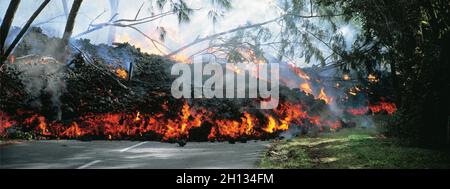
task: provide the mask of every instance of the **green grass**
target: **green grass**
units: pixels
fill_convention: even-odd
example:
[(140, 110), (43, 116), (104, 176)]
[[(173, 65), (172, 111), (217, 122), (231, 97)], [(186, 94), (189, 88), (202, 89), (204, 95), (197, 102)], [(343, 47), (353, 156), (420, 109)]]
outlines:
[(357, 129), (346, 129), (333, 133), (325, 133), (316, 138), (302, 137), (289, 140), (284, 140), (273, 143), (261, 161), (260, 166), (262, 168), (283, 169), (287, 168), (302, 169), (369, 169), (426, 169), (431, 168), (450, 169), (450, 153), (440, 151), (410, 147), (400, 145), (393, 140), (379, 137), (374, 129), (367, 129), (359, 128)]

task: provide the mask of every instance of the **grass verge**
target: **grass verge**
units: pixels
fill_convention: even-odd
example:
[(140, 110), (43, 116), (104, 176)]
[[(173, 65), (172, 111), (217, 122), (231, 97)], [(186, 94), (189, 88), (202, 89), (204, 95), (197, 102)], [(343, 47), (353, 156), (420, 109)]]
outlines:
[(365, 169), (426, 169), (431, 168), (446, 169), (450, 169), (450, 153), (440, 151), (403, 146), (391, 139), (387, 139), (378, 135), (375, 129), (353, 128), (355, 129), (344, 129), (334, 133), (324, 133), (315, 138), (305, 137), (301, 137), (293, 139), (274, 142), (261, 160), (260, 167), (272, 169)]

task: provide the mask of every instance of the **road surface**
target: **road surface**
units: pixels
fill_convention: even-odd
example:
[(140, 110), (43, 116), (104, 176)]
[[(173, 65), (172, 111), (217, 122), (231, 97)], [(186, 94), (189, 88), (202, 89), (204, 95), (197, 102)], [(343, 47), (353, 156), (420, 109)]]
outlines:
[(5, 145), (0, 145), (0, 168), (3, 169), (214, 169), (235, 169), (256, 168), (259, 159), (269, 143), (258, 141), (250, 141), (247, 143), (242, 143), (230, 144), (226, 142), (219, 143), (199, 142), (193, 142), (189, 143), (184, 147), (180, 147), (176, 144), (156, 142), (111, 141), (93, 141), (89, 142), (62, 140), (55, 141), (32, 141), (15, 144)]

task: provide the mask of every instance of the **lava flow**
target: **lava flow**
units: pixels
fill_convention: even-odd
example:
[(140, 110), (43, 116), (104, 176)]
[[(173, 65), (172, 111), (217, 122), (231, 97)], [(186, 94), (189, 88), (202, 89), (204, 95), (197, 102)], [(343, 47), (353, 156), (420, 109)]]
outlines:
[[(20, 112), (17, 117), (27, 117), (19, 122), (17, 118), (14, 122), (5, 114), (0, 112), (1, 126), (2, 135), (4, 135), (5, 129), (14, 126), (33, 129), (42, 136), (52, 138), (78, 139), (88, 136), (95, 138), (112, 140), (114, 139), (141, 138), (152, 140), (170, 141), (185, 138), (195, 140), (208, 140), (212, 141), (235, 140), (243, 137), (256, 139), (265, 137), (270, 138), (283, 131), (287, 131), (291, 126), (303, 126), (307, 125), (320, 127), (322, 129), (336, 129), (340, 127), (338, 120), (323, 120), (318, 116), (312, 116), (307, 113), (300, 104), (285, 103), (281, 105), (275, 110), (263, 113), (261, 116), (247, 112), (243, 112), (239, 118), (233, 119), (222, 119), (217, 115), (202, 108), (191, 107), (186, 101), (176, 117), (170, 118), (162, 113), (155, 114), (139, 112), (133, 113), (88, 114), (77, 119), (70, 123), (50, 121), (43, 117), (36, 114), (30, 114), (26, 112)], [(207, 132), (204, 135), (194, 134), (195, 129), (203, 129)]]
[(379, 113), (386, 113), (389, 115), (390, 115), (394, 114), (397, 110), (397, 108), (395, 104), (394, 103), (384, 102), (383, 101), (376, 104), (370, 104), (372, 105), (356, 108), (351, 108), (347, 110), (348, 113), (352, 113), (351, 114), (356, 116), (363, 115), (370, 113), (376, 114)]
[[(231, 109), (232, 103), (226, 104), (214, 103), (213, 107), (203, 104), (203, 100), (176, 100), (169, 103), (159, 100), (155, 100), (147, 104), (143, 104), (135, 99), (126, 98), (133, 105), (124, 104), (129, 108), (125, 109), (116, 108), (110, 112), (107, 108), (97, 111), (97, 107), (90, 106), (85, 100), (90, 100), (90, 96), (79, 97), (72, 94), (66, 95), (63, 103), (66, 107), (56, 119), (51, 110), (10, 110), (0, 110), (0, 137), (17, 137), (21, 133), (31, 133), (35, 138), (52, 139), (80, 139), (117, 140), (128, 139), (170, 141), (186, 140), (197, 141), (231, 141), (245, 139), (268, 139), (278, 137), (282, 132), (294, 130), (303, 132), (315, 128), (321, 131), (333, 131), (345, 126), (345, 122), (331, 110), (331, 106), (343, 108), (341, 96), (331, 96), (337, 93), (320, 83), (320, 79), (316, 78), (299, 68), (292, 66), (289, 68), (299, 77), (298, 89), (301, 91), (283, 89), (279, 106), (271, 110), (262, 110), (256, 109), (246, 100), (239, 101), (239, 108)], [(382, 101), (371, 103), (366, 106), (358, 108), (344, 108), (350, 115), (357, 116), (387, 112), (391, 116), (397, 109), (393, 103)], [(117, 103), (119, 97), (125, 96), (110, 90), (98, 88), (88, 94), (103, 96), (107, 105)], [(120, 67), (112, 68), (112, 72), (116, 74), (118, 79), (127, 80), (128, 72)], [(354, 97), (363, 92), (359, 87), (349, 91), (350, 96)], [(218, 107), (223, 108), (225, 112), (216, 111)], [(75, 93), (86, 89), (74, 89)], [(165, 96), (164, 92), (158, 96)], [(21, 98), (19, 93), (16, 98)], [(47, 58), (41, 61), (47, 62)], [(8, 93), (9, 96), (16, 93)], [(137, 88), (138, 92), (142, 88)]]

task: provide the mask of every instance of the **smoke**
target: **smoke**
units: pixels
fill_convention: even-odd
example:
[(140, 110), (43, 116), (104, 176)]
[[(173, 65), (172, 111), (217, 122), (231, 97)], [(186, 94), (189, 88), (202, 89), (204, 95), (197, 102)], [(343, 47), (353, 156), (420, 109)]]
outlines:
[(24, 90), (26, 91), (29, 96), (30, 103), (32, 107), (40, 109), (47, 105), (41, 101), (43, 96), (50, 96), (51, 106), (52, 110), (55, 112), (54, 119), (60, 120), (62, 115), (61, 114), (61, 103), (60, 98), (66, 89), (66, 84), (64, 78), (64, 71), (65, 65), (60, 63), (54, 59), (49, 57), (45, 57), (34, 55), (19, 58), (12, 64), (10, 64), (13, 69), (20, 73), (19, 78), (24, 86)]
[(307, 131), (306, 127), (304, 127), (296, 125), (291, 125), (288, 130), (280, 134), (280, 138), (281, 137), (285, 139), (290, 139), (295, 138), (302, 135), (303, 134), (307, 132), (306, 129)]
[[(276, 11), (272, 11), (272, 1), (268, 0), (252, 1), (233, 1), (233, 9), (229, 12), (225, 13), (225, 17), (221, 18), (217, 24), (213, 26), (212, 21), (208, 16), (209, 11), (213, 8), (207, 0), (187, 0), (186, 3), (197, 11), (192, 15), (190, 23), (184, 24), (179, 24), (176, 16), (168, 16), (150, 23), (137, 26), (136, 27), (155, 39), (158, 39), (157, 27), (164, 27), (167, 31), (168, 36), (165, 42), (172, 50), (176, 49), (190, 42), (200, 36), (205, 36), (216, 32), (225, 31), (245, 24), (249, 22), (255, 23), (272, 19), (277, 16)], [(108, 22), (111, 18), (110, 4), (108, 0), (100, 0), (98, 1), (84, 1), (77, 18), (73, 34), (75, 36), (87, 30), (93, 24)], [(45, 9), (36, 19), (33, 26), (42, 27), (46, 34), (52, 37), (62, 37), (66, 19), (61, 1), (51, 1)], [(140, 13), (139, 18), (145, 17), (159, 13), (153, 1), (139, 0), (131, 1), (119, 0), (118, 14), (117, 18), (130, 19), (134, 19), (142, 3), (145, 3), (144, 7)], [(147, 40), (138, 32), (129, 28), (122, 28), (116, 27), (116, 42), (121, 42), (132, 41), (143, 49), (152, 50), (154, 48), (151, 42)], [(36, 8), (40, 5), (41, 1), (29, 1), (21, 3), (12, 25), (20, 27), (24, 25)], [(95, 44), (108, 43), (108, 34), (110, 27), (106, 27), (102, 29), (80, 37), (89, 39)], [(0, 15), (4, 15), (10, 1), (0, 1)], [(128, 39), (117, 39), (124, 35)], [(69, 7), (73, 1), (67, 1)], [(199, 49), (194, 49), (193, 53)]]

